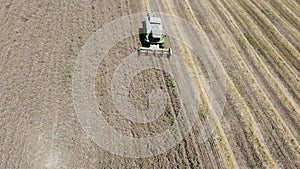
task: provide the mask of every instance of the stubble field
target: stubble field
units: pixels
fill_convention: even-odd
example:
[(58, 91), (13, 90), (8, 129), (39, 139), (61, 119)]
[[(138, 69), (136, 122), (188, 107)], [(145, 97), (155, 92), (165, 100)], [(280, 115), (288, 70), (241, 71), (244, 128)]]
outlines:
[[(300, 11), (300, 2), (296, 0), (201, 0), (167, 0), (163, 1), (155, 0), (118, 0), (114, 1), (104, 0), (78, 1), (54, 0), (41, 2), (32, 0), (14, 1), (2, 0), (0, 4), (0, 155), (0, 168), (300, 168)], [(75, 113), (72, 94), (72, 77), (76, 60), (83, 46), (92, 35), (106, 24), (123, 16), (151, 11), (176, 15), (191, 23), (206, 34), (223, 66), (226, 83), (226, 100), (223, 116), (212, 135), (207, 141), (198, 143), (196, 135), (199, 131), (199, 126), (194, 126), (191, 132), (175, 147), (163, 154), (146, 158), (131, 158), (115, 155), (98, 146), (87, 137)], [(109, 124), (123, 134), (138, 137), (147, 137), (163, 131), (173, 124), (178, 114), (180, 95), (178, 88), (170, 76), (159, 70), (143, 71), (133, 79), (129, 97), (137, 109), (148, 110), (148, 94), (155, 88), (160, 88), (168, 97), (167, 110), (158, 121), (148, 124), (138, 124), (130, 122), (118, 113), (109, 94), (113, 73), (124, 58), (139, 46), (139, 36), (134, 36), (119, 43), (111, 49), (99, 67), (95, 84), (96, 88), (97, 101)], [(169, 40), (168, 45), (172, 47), (186, 67), (193, 73), (200, 73), (195, 68), (202, 64), (195, 54), (187, 49), (184, 44), (174, 40)], [(185, 25), (164, 25), (172, 27), (182, 36), (186, 30)], [(203, 101), (200, 111), (205, 115), (209, 106)], [(199, 91), (202, 101), (208, 98), (203, 92)], [(201, 80), (194, 79), (198, 86), (202, 86)]]

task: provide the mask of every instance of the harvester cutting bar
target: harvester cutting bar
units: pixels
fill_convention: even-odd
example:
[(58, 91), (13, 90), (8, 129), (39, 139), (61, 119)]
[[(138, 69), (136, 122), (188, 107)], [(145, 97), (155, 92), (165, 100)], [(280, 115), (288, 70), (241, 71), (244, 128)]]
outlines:
[(172, 51), (171, 48), (166, 49), (164, 48), (155, 48), (139, 47), (138, 52), (138, 54), (139, 56), (143, 54), (146, 55), (162, 56), (167, 56), (168, 58), (172, 55)]

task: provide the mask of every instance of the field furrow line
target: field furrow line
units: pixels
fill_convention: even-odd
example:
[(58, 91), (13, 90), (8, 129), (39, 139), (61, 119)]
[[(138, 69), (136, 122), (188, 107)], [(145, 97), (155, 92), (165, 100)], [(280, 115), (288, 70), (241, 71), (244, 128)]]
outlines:
[(237, 4), (245, 11), (247, 12), (252, 20), (263, 35), (265, 35), (264, 37), (269, 40), (273, 42), (274, 49), (278, 49), (276, 51), (282, 55), (279, 55), (285, 59), (281, 59), (282, 61), (286, 61), (290, 64), (288, 65), (293, 65), (295, 70), (294, 69), (295, 73), (296, 73), (300, 71), (300, 54), (291, 43), (284, 38), (271, 22), (267, 18), (257, 7), (247, 0), (245, 1), (237, 0)]
[[(300, 108), (291, 96), (287, 95), (287, 92), (278, 84), (279, 83), (271, 74), (264, 63), (252, 47), (250, 44), (250, 46), (246, 43), (247, 41), (242, 32), (239, 30), (234, 18), (230, 14), (218, 1), (213, 1), (215, 2), (211, 2), (216, 9), (216, 14), (218, 13), (220, 17), (220, 21), (225, 20), (228, 22), (223, 22), (223, 25), (226, 25), (229, 30), (226, 32), (233, 32), (234, 36), (236, 46), (240, 45), (241, 57), (242, 55), (243, 59), (249, 67), (250, 70), (257, 80), (259, 84), (268, 96), (268, 98), (274, 103), (274, 105), (288, 122), (289, 126), (293, 128), (292, 132), (293, 131), (298, 131), (300, 128), (298, 121), (300, 121), (299, 113), (296, 112)], [(293, 132), (297, 137), (295, 138), (300, 138), (298, 132)], [(290, 113), (294, 113), (294, 116), (291, 116)], [(217, 12), (217, 11), (222, 11), (221, 13)], [(276, 82), (276, 80), (278, 83), (273, 83), (271, 82)]]
[[(270, 161), (270, 165), (273, 166), (275, 164), (271, 156), (268, 152), (268, 150), (267, 150), (264, 142), (258, 139), (259, 140), (255, 143), (260, 146), (258, 147), (262, 147), (265, 149), (259, 150), (257, 151), (262, 151), (263, 153), (261, 154), (267, 155), (264, 158), (265, 160), (266, 158), (269, 163)], [(191, 14), (188, 16), (192, 16), (193, 22), (200, 28), (198, 29), (202, 29), (202, 27), (198, 21), (198, 20), (193, 12), (193, 10), (189, 10), (191, 11)], [(226, 77), (231, 83), (233, 86), (233, 82), (230, 79), (227, 73), (225, 72), (227, 77)], [(186, 4), (189, 4), (188, 7), (188, 9), (193, 9), (190, 4), (189, 3), (188, 1)], [(210, 7), (206, 6), (205, 7), (203, 2), (201, 5), (203, 5), (203, 8), (211, 9)], [(254, 137), (257, 138), (258, 138), (255, 134), (257, 132), (252, 132), (252, 134), (254, 134)], [(257, 123), (254, 127), (254, 128), (258, 129)], [(206, 4), (210, 3), (208, 2), (206, 3), (204, 4)], [(225, 31), (223, 32), (222, 30), (223, 34)], [(231, 38), (226, 38), (229, 39)], [(214, 20), (216, 20), (215, 18)]]
[[(292, 139), (291, 143), (296, 146), (295, 149), (296, 151), (300, 151), (298, 149), (298, 143), (297, 143), (293, 141), (294, 139), (292, 137), (291, 141)], [(295, 113), (300, 113), (296, 111)]]
[(296, 15), (297, 11), (296, 13), (293, 12), (288, 8), (286, 6), (282, 1), (264, 1), (268, 4), (274, 8), (280, 15), (281, 16), (291, 25), (293, 25), (295, 29), (299, 32), (300, 32), (300, 20), (299, 16)]
[[(235, 9), (239, 9), (239, 7), (237, 6), (235, 6)], [(244, 19), (245, 20), (245, 18), (241, 18), (239, 19), (240, 21)], [(235, 4), (236, 5), (233, 1), (231, 4), (230, 2), (231, 5)], [(246, 20), (250, 21), (250, 19), (246, 19)], [(252, 24), (254, 25), (256, 24)], [(253, 26), (253, 27), (254, 27), (255, 26)], [(262, 37), (263, 37), (263, 36), (262, 35)], [(296, 78), (296, 77), (295, 76), (295, 78)], [(296, 84), (297, 84), (297, 83), (296, 82)]]
[(264, 13), (264, 14), (272, 23), (281, 34), (283, 36), (295, 47), (298, 52), (300, 52), (300, 38), (299, 34), (300, 32), (282, 18), (282, 16), (278, 15), (277, 11), (275, 11), (272, 7), (268, 5), (263, 1), (257, 1), (251, 0), (251, 1), (260, 11)]
[(283, 4), (290, 10), (299, 18), (300, 16), (300, 11), (299, 13), (300, 9), (300, 5), (299, 0), (279, 0), (280, 3)]
[[(258, 89), (260, 90), (255, 92), (249, 92), (253, 94), (259, 92), (261, 96), (260, 97), (264, 98), (265, 101), (270, 109), (269, 111), (273, 112), (275, 113), (277, 118), (276, 118), (279, 123), (276, 125), (281, 124), (282, 124), (285, 130), (288, 131), (288, 134), (284, 133), (280, 133), (287, 135), (284, 137), (289, 138), (286, 140), (295, 140), (289, 130), (286, 126), (285, 122), (282, 120), (278, 113), (274, 108), (271, 103), (267, 98), (266, 100), (266, 96), (264, 92), (262, 92), (261, 87), (260, 89), (258, 85), (257, 88)], [(299, 146), (298, 143), (293, 142), (293, 146), (292, 150), (298, 151), (299, 148), (297, 147)], [(261, 102), (256, 102), (261, 104), (259, 106), (261, 110), (265, 109), (266, 105), (265, 103), (263, 107)], [(245, 65), (245, 63), (241, 63), (243, 62), (236, 64), (234, 65)], [(227, 47), (227, 49), (234, 49), (234, 47)], [(222, 27), (216, 25), (213, 27)], [(226, 46), (226, 42), (225, 44), (221, 45), (222, 46)], [(236, 83), (234, 84), (238, 84), (239, 86), (242, 84)], [(239, 88), (239, 90), (241, 93), (241, 89), (243, 88)], [(213, 20), (211, 19), (203, 19), (206, 20)], [(235, 61), (231, 59), (230, 62), (231, 62)], [(270, 120), (269, 116), (266, 120), (268, 119)], [(253, 78), (252, 81), (254, 81), (255, 82)], [(228, 40), (228, 38), (225, 39)], [(203, 9), (202, 10), (204, 13)], [(257, 119), (257, 114), (256, 117)], [(203, 5), (202, 3), (201, 5)], [(238, 60), (240, 60), (239, 58)], [(236, 68), (238, 68), (237, 66)], [(249, 75), (251, 75), (250, 73)], [(243, 91), (242, 93), (244, 93)], [(250, 94), (249, 96), (251, 96)], [(245, 97), (244, 95), (243, 97)]]
[[(186, 166), (190, 167), (196, 164), (194, 163), (197, 162), (197, 163), (201, 162), (201, 157), (198, 145), (193, 142), (193, 138), (191, 142), (189, 139), (184, 139), (182, 143), (181, 145), (180, 143), (180, 148), (178, 153), (182, 153), (183, 158), (183, 162), (185, 165)], [(154, 11), (159, 11), (161, 12), (170, 11), (170, 8), (168, 2), (161, 3), (160, 1), (156, 0), (154, 1), (152, 1), (151, 6)], [(197, 161), (194, 161), (189, 158), (194, 155), (190, 154), (193, 153), (191, 152), (196, 153), (196, 159)], [(194, 136), (192, 132), (189, 134), (192, 138)], [(179, 129), (178, 127), (178, 131), (181, 131), (180, 127)], [(175, 115), (174, 118), (176, 118)], [(201, 103), (204, 104), (206, 103)], [(198, 85), (197, 87), (199, 87)]]
[[(211, 3), (213, 3), (215, 7), (222, 8), (218, 11), (224, 11), (218, 15), (228, 15), (225, 17), (228, 17), (230, 22), (225, 22), (224, 25), (227, 25), (231, 32), (234, 32), (234, 38), (238, 41), (236, 44), (241, 46), (241, 50), (243, 54), (245, 60), (251, 68), (251, 71), (255, 72), (256, 76), (259, 80), (258, 81), (262, 87), (264, 91), (268, 90), (269, 92), (265, 92), (271, 100), (273, 99), (276, 107), (281, 106), (280, 111), (284, 116), (286, 120), (290, 118), (294, 125), (298, 126), (299, 116), (296, 110), (300, 109), (299, 108), (298, 104), (294, 101), (292, 97), (286, 94), (285, 90), (279, 85), (276, 83), (271, 83), (276, 81), (268, 70), (266, 66), (251, 46), (246, 45), (245, 41), (247, 41), (243, 35), (243, 33), (239, 30), (237, 25), (235, 21), (232, 16), (228, 13), (222, 5), (215, 1)], [(294, 113), (296, 117), (293, 120), (292, 116), (289, 116), (289, 112)], [(251, 56), (246, 58), (247, 54)], [(299, 127), (295, 130), (295, 131), (299, 130)], [(273, 95), (268, 95), (271, 93)]]
[[(220, 124), (220, 122), (218, 122), (217, 125), (217, 131), (219, 135), (220, 133), (221, 138), (219, 146), (223, 147), (220, 149), (227, 150), (220, 153), (223, 155), (224, 161), (225, 162), (227, 162), (227, 166), (236, 167), (237, 167), (236, 161), (234, 156), (233, 155), (231, 148), (226, 137), (222, 128)], [(198, 85), (201, 87), (200, 90), (203, 94), (206, 99), (207, 97), (205, 93), (203, 93), (202, 85), (200, 79), (196, 76), (198, 76), (198, 72), (192, 57), (191, 56), (188, 49), (185, 47), (185, 52), (187, 60), (187, 62), (193, 73)], [(170, 7), (169, 6), (169, 10), (174, 16), (174, 13)], [(183, 31), (185, 30), (181, 29), (178, 30), (178, 32)], [(211, 106), (210, 103), (207, 102), (209, 108)], [(170, 2), (169, 0), (168, 2)], [(173, 6), (175, 6), (174, 4)], [(178, 10), (177, 12), (179, 12)], [(180, 28), (179, 26), (178, 28)], [(216, 120), (216, 117), (215, 118)]]
[[(157, 0), (156, 3), (152, 3), (150, 4), (154, 7), (152, 9), (156, 10), (161, 11), (162, 6), (157, 4), (160, 4)], [(172, 14), (173, 12), (170, 7), (170, 5), (167, 1), (167, 3), (163, 3), (165, 8), (164, 11), (167, 11)], [(198, 160), (199, 162), (200, 160), (199, 158), (201, 157), (198, 151), (199, 151), (198, 149), (198, 145), (193, 145), (192, 148), (193, 148), (197, 151), (195, 153), (197, 154)], [(188, 65), (191, 67), (194, 66), (194, 63), (189, 60), (188, 59), (190, 58), (187, 58)], [(184, 149), (184, 151), (186, 151), (184, 154), (185, 155), (189, 156), (187, 150), (190, 148)], [(183, 47), (185, 53), (187, 53), (188, 52), (186, 47), (184, 46), (180, 46)], [(192, 70), (193, 74), (195, 75), (192, 75), (196, 78), (197, 78), (195, 73), (196, 73), (196, 72)], [(199, 80), (197, 84), (198, 89), (200, 87), (202, 86), (199, 86)], [(184, 140), (187, 145), (189, 145), (189, 143), (185, 140)], [(191, 133), (191, 136), (194, 137), (193, 133)], [(201, 100), (206, 100), (202, 98)], [(185, 163), (190, 163), (186, 161)], [(190, 56), (189, 52), (188, 55), (189, 56)], [(155, 2), (154, 0), (153, 2)], [(203, 97), (202, 95), (201, 97)]]
[[(239, 6), (232, 1), (230, 6), (227, 2), (223, 1), (223, 3), (229, 11), (231, 11), (232, 15), (236, 20), (242, 27), (240, 29), (244, 32), (244, 36), (246, 37), (249, 44), (255, 48), (257, 54), (261, 56), (264, 61), (268, 66), (269, 70), (276, 73), (273, 73), (274, 78), (277, 79), (278, 84), (285, 86), (282, 88), (288, 90), (288, 95), (292, 95), (295, 102), (296, 103), (300, 101), (300, 97), (298, 92), (295, 91), (300, 90), (299, 83), (299, 79), (297, 75), (290, 68), (286, 62), (282, 59), (280, 55), (273, 47), (270, 42), (265, 39), (262, 33), (259, 29), (253, 22), (250, 18), (245, 15), (241, 16), (235, 14), (237, 11), (243, 13), (243, 12)], [(235, 5), (234, 11), (231, 10), (231, 5)], [(253, 36), (254, 37), (259, 40), (254, 40)], [(279, 83), (282, 81), (283, 83)]]
[(262, 134), (260, 127), (251, 113), (251, 111), (247, 105), (245, 101), (237, 89), (233, 82), (228, 75), (227, 73), (226, 76), (227, 80), (228, 78), (229, 87), (228, 85), (229, 91), (231, 91), (238, 98), (235, 98), (241, 102), (236, 103), (241, 107), (242, 118), (246, 121), (245, 122), (247, 125), (248, 130), (246, 130), (247, 134), (249, 134), (253, 145), (253, 147), (262, 160), (263, 164), (271, 168), (278, 168), (278, 167), (266, 145), (266, 143)]
[[(189, 166), (194, 161), (189, 161), (187, 160), (190, 155), (188, 154), (190, 153), (189, 150), (194, 149), (197, 157), (198, 161), (200, 161), (201, 155), (200, 157), (198, 146), (195, 142), (191, 141), (193, 142), (191, 143), (190, 142), (185, 139), (184, 140), (184, 146), (188, 146), (180, 151), (185, 152), (183, 155), (185, 156), (184, 159), (185, 164)], [(158, 5), (161, 4), (160, 1), (154, 0), (156, 1), (151, 1), (152, 3), (150, 4), (152, 9), (155, 11), (168, 11), (172, 12), (170, 7), (168, 3), (162, 3), (162, 5)], [(191, 137), (195, 136), (193, 134), (193, 133), (190, 133)], [(180, 128), (177, 129), (180, 131)], [(186, 52), (185, 49), (184, 52)], [(192, 144), (192, 146), (190, 145), (191, 144)], [(198, 85), (197, 87), (199, 87)]]

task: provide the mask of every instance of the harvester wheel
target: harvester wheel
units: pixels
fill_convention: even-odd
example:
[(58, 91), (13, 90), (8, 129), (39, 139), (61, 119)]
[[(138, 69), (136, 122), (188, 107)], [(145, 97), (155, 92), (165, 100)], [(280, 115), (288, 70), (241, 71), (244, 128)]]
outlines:
[(165, 48), (165, 46), (162, 42), (162, 44), (159, 44), (159, 48), (163, 48), (161, 49)]

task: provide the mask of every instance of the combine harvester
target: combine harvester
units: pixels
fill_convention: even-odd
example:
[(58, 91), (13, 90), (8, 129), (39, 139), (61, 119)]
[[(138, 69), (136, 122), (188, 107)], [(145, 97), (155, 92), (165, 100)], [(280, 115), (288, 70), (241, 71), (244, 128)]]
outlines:
[(138, 48), (138, 55), (150, 55), (167, 56), (169, 59), (172, 54), (172, 52), (171, 48), (166, 48), (166, 42), (165, 40), (166, 36), (163, 29), (161, 18), (157, 17), (153, 14), (148, 14), (144, 25), (145, 25), (144, 32), (147, 32), (142, 36), (141, 43), (142, 41), (142, 46)]

